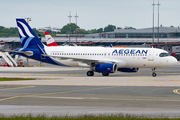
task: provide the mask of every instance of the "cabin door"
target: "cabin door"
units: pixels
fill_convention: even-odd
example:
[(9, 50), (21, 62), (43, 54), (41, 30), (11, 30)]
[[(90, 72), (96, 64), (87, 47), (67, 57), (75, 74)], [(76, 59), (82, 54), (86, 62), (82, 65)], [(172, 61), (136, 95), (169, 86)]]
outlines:
[(148, 61), (154, 61), (154, 51), (152, 50), (151, 49), (148, 53)]

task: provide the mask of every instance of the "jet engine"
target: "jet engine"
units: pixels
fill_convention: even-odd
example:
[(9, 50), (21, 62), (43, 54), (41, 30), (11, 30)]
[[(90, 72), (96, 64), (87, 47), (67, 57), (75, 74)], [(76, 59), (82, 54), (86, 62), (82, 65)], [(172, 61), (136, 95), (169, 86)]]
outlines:
[(93, 67), (92, 68), (93, 71), (101, 73), (114, 73), (116, 71), (117, 67), (118, 66), (114, 63), (103, 63), (101, 64), (97, 64)]

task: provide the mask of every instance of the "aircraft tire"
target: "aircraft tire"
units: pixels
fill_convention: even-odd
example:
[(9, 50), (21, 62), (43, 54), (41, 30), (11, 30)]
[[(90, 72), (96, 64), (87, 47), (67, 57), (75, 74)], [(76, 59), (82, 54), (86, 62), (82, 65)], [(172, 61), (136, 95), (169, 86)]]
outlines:
[(109, 73), (102, 73), (103, 76), (109, 76)]
[(87, 76), (94, 76), (94, 72), (92, 71), (88, 71), (87, 74)]
[(152, 76), (155, 77), (158, 75), (156, 73), (152, 73)]

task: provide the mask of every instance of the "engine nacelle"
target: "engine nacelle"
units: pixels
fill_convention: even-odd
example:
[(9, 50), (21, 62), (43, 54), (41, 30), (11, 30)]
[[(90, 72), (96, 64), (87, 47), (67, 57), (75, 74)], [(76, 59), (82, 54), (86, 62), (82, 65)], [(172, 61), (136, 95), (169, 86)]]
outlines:
[(101, 73), (114, 73), (116, 71), (117, 67), (118, 66), (114, 63), (101, 63), (103, 64), (98, 64), (93, 67), (92, 68), (93, 71)]
[(138, 72), (139, 68), (118, 68), (117, 71), (126, 72)]

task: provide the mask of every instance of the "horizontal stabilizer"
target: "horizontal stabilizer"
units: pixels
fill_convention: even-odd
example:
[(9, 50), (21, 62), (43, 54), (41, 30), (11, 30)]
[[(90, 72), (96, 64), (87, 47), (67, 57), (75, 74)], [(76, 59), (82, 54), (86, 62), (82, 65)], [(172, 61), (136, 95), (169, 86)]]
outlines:
[(33, 51), (19, 51), (9, 50), (5, 50), (2, 52), (11, 52), (22, 53), (28, 56), (32, 56), (33, 55)]

